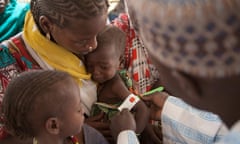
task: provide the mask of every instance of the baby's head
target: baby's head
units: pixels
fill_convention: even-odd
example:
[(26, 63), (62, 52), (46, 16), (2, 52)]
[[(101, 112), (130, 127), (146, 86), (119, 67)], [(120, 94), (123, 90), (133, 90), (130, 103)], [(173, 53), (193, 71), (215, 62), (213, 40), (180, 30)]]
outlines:
[(125, 33), (118, 28), (117, 27), (108, 25), (103, 30), (97, 37), (98, 45), (97, 49), (90, 53), (86, 56), (87, 66), (88, 72), (92, 73), (92, 78), (97, 82), (102, 83), (108, 80), (113, 78), (116, 74), (123, 59), (123, 54), (125, 49), (126, 43), (125, 44), (126, 38)]
[[(238, 103), (240, 99), (239, 95), (240, 91), (239, 87), (240, 83), (240, 16), (239, 12), (240, 4), (240, 0), (151, 0), (138, 0), (136, 6), (136, 0), (128, 0), (130, 13), (136, 16), (139, 26), (139, 30), (145, 44), (149, 51), (150, 56), (156, 64), (161, 76), (161, 80), (166, 89), (174, 95), (181, 97), (187, 102), (199, 108), (204, 109), (219, 114), (229, 127), (235, 121), (240, 119), (240, 113), (235, 111), (240, 108)], [(145, 11), (141, 11), (144, 6)]]
[(25, 72), (21, 74), (10, 82), (6, 91), (3, 101), (3, 113), (4, 115), (6, 128), (8, 129), (11, 134), (18, 136), (22, 138), (31, 137), (38, 137), (44, 135), (56, 135), (61, 138), (65, 138), (72, 135), (79, 133), (82, 127), (84, 118), (82, 109), (81, 104), (79, 87), (73, 78), (65, 72), (45, 70), (37, 70), (30, 72)]

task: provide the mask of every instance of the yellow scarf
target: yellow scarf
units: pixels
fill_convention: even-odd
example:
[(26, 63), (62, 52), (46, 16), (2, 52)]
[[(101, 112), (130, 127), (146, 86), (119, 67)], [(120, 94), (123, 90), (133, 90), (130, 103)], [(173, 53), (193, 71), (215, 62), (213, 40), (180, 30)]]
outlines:
[(28, 12), (25, 19), (25, 23), (23, 33), (23, 35), (30, 47), (35, 50), (36, 53), (48, 64), (57, 70), (64, 71), (70, 74), (73, 78), (77, 80), (77, 81), (81, 86), (81, 80), (84, 79), (90, 79), (90, 74), (87, 74), (85, 67), (79, 58), (66, 49), (54, 43), (46, 38), (40, 33), (35, 24), (32, 16), (31, 12)]

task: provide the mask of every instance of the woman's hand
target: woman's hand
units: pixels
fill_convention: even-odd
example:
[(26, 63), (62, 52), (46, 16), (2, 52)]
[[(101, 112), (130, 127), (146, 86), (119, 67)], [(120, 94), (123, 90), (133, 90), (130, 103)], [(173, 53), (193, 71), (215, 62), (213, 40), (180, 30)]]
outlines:
[(146, 102), (146, 103), (150, 108), (150, 118), (153, 120), (160, 120), (163, 106), (164, 106), (166, 100), (169, 95), (165, 92), (158, 92), (142, 97), (142, 100)]

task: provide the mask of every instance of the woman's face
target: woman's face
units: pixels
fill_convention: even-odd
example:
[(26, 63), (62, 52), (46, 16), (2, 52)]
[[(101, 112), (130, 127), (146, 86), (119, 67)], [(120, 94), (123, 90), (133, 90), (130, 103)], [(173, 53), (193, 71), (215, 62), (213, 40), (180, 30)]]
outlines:
[(97, 46), (96, 36), (104, 27), (106, 23), (106, 15), (100, 15), (102, 16), (97, 16), (90, 19), (69, 19), (69, 24), (66, 28), (62, 28), (56, 25), (54, 25), (50, 33), (52, 37), (55, 41), (58, 44), (74, 53), (79, 55), (83, 55), (88, 53), (95, 49)]
[(0, 14), (3, 13), (8, 2), (7, 0), (0, 0)]

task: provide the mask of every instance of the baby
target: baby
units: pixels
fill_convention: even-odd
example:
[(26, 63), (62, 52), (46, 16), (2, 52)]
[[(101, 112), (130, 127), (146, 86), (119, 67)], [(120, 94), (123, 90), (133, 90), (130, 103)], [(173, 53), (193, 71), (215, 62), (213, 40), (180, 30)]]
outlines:
[[(80, 96), (79, 88), (78, 85), (72, 77), (65, 72), (45, 70), (36, 70), (38, 71), (27, 72), (23, 73), (11, 81), (8, 87), (3, 100), (3, 110), (6, 129), (13, 135), (19, 137), (22, 139), (29, 138), (33, 138), (33, 144), (40, 144), (55, 143), (53, 144), (71, 143), (75, 144), (82, 143), (95, 143), (108, 144), (101, 134), (89, 126), (83, 124), (84, 119)], [(89, 138), (94, 136), (95, 140)], [(82, 129), (83, 127), (83, 133), (80, 133)]]
[[(122, 61), (125, 44), (125, 34), (121, 30), (114, 26), (106, 26), (102, 32), (97, 36), (98, 45), (97, 49), (87, 55), (86, 54), (86, 59), (87, 69), (92, 75), (92, 79), (98, 83), (98, 102), (109, 104), (116, 104), (115, 106), (118, 107), (128, 96), (128, 98), (132, 96), (132, 91), (130, 91), (124, 82), (119, 73), (119, 67)], [(149, 117), (149, 113), (147, 108), (143, 101), (139, 100), (133, 108), (132, 111), (135, 115), (136, 122), (137, 126), (136, 133), (140, 134), (144, 129), (148, 121)], [(114, 105), (113, 108), (114, 109)]]

